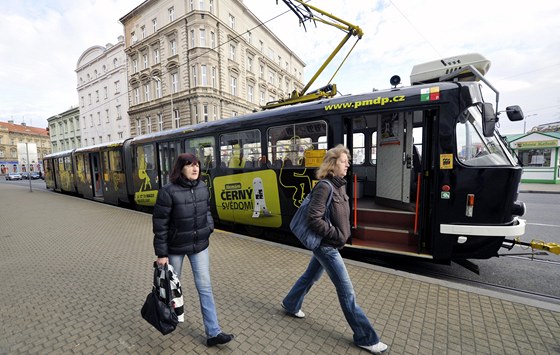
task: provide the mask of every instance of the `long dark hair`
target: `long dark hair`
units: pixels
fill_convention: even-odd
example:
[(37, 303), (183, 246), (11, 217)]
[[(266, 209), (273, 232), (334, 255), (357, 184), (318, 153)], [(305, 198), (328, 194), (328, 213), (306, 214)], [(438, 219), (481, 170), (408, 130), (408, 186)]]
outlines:
[[(184, 166), (189, 165), (195, 163), (200, 165), (199, 159), (195, 155), (191, 153), (185, 153), (178, 155), (175, 161), (172, 171), (170, 175), (170, 181), (173, 183), (177, 183), (180, 178), (182, 174), (182, 170)], [(200, 172), (198, 178), (200, 178)]]

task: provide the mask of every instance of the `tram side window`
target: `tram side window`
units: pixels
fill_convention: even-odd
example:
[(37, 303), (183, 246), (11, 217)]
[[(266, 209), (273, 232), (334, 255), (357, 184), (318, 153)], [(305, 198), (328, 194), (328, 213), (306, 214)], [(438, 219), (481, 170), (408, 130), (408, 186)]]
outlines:
[(137, 147), (136, 153), (136, 166), (138, 170), (153, 170), (155, 167), (155, 158), (154, 149), (153, 145), (144, 145)]
[(301, 166), (305, 166), (305, 152), (311, 150), (322, 149), (326, 149), (327, 145), (327, 125), (325, 121), (313, 121), (299, 124), (293, 124), (271, 127), (268, 130), (268, 159), (273, 166), (278, 168), (282, 167)]
[(374, 131), (372, 134), (371, 139), (371, 143), (370, 162), (372, 165), (376, 165), (377, 157), (377, 131)]
[(66, 156), (68, 157), (64, 157), (64, 167), (65, 171), (72, 172), (72, 161), (70, 156)]
[(109, 160), (108, 153), (107, 151), (103, 151), (102, 154), (103, 172), (107, 172), (111, 171), (110, 164)]
[(117, 150), (114, 150), (109, 152), (109, 156), (110, 166), (112, 167), (113, 171), (121, 172), (122, 170), (121, 156), (121, 152)]
[(214, 168), (216, 160), (215, 157), (215, 146), (216, 146), (214, 137), (210, 136), (206, 137), (188, 138), (185, 142), (185, 152), (194, 154), (199, 160), (201, 164), (201, 168), (204, 169)]
[(224, 134), (220, 136), (220, 159), (222, 167), (233, 168), (247, 168), (247, 169), (260, 167), (259, 166), (262, 154), (262, 151), (259, 130), (250, 130)]
[[(353, 165), (363, 165), (365, 162), (365, 133), (353, 133), (353, 141), (352, 162)], [(347, 145), (347, 136), (345, 133), (344, 138), (344, 144)]]

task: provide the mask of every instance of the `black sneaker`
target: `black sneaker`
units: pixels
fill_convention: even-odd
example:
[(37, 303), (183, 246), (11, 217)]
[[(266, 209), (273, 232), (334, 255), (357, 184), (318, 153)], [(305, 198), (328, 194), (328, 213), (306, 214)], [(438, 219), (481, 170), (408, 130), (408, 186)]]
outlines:
[(222, 332), (217, 335), (218, 336), (212, 337), (207, 339), (207, 346), (210, 347), (225, 344), (229, 342), (234, 338), (234, 334), (227, 334)]

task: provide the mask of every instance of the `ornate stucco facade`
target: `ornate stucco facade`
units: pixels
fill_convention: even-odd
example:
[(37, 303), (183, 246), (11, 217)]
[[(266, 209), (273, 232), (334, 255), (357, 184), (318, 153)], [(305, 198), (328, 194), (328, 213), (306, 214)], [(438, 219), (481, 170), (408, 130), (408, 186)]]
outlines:
[(191, 124), (222, 119), (253, 111), (268, 102), (288, 97), (293, 90), (301, 90), (302, 85), (304, 63), (249, 11), (242, 1), (236, 0), (222, 1), (212, 0), (183, 1), (179, 0), (147, 0), (120, 19), (124, 26), (128, 71), (129, 113), (132, 136), (176, 128)]

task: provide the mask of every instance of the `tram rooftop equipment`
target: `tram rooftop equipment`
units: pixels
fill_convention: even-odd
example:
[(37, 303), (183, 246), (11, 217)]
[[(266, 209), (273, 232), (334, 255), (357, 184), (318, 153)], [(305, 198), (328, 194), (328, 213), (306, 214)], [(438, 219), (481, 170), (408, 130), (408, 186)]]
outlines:
[[(483, 118), (483, 130), (486, 137), (494, 135), (495, 125), (499, 120), (498, 116), (501, 112), (498, 110), (499, 98), (499, 92), (484, 76), (490, 68), (491, 62), (483, 56), (477, 53), (469, 53), (456, 56), (428, 62), (420, 64), (414, 66), (411, 73), (410, 78), (411, 85), (416, 85), (448, 81), (481, 81), (489, 87), (496, 95), (496, 104), (495, 111), (490, 103), (481, 103)], [(524, 119), (522, 109), (516, 105), (506, 107), (505, 111), (510, 121), (519, 121)]]

